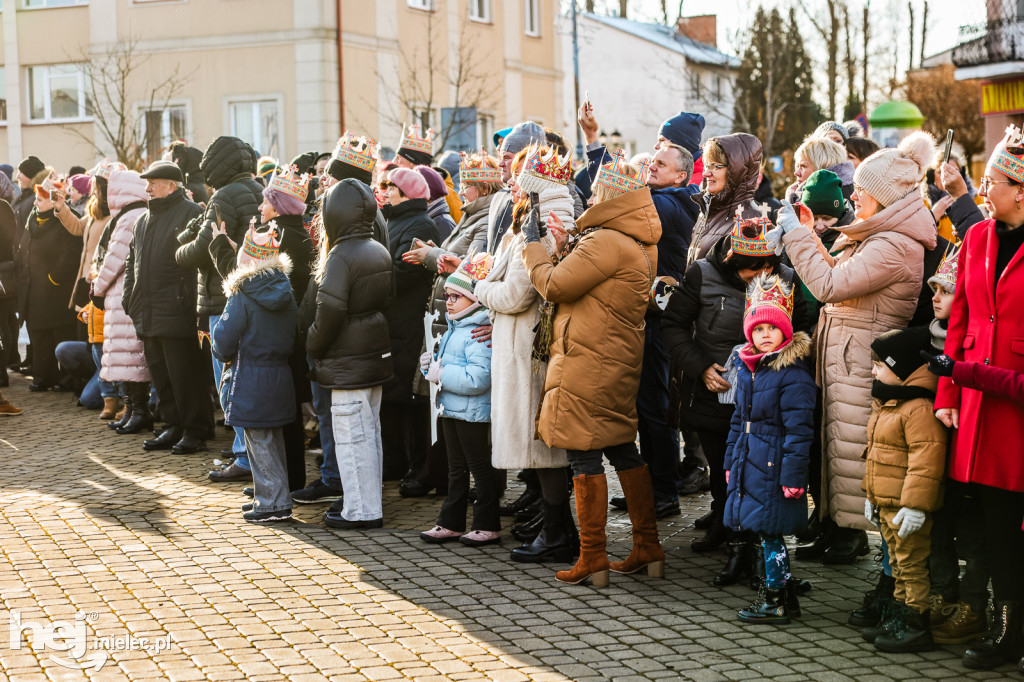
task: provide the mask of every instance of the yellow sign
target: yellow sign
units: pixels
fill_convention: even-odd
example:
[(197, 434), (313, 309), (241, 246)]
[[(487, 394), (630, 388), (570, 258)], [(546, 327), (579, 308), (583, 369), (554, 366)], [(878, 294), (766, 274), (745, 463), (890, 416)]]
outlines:
[(991, 81), (981, 82), (981, 116), (989, 116), (1024, 112), (1024, 79), (1012, 79), (1014, 80)]

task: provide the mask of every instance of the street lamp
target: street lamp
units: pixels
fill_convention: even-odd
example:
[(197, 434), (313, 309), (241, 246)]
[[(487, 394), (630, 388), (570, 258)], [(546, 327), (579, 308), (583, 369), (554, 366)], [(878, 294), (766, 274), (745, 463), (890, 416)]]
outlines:
[(611, 133), (610, 140), (613, 148), (618, 149), (622, 138), (621, 133), (616, 129)]
[(606, 147), (607, 143), (608, 137), (603, 128), (599, 133), (599, 141), (602, 147)]

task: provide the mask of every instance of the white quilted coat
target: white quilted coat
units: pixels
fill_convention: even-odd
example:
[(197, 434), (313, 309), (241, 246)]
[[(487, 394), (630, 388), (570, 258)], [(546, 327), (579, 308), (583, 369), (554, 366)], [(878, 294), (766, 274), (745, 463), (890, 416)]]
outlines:
[(104, 335), (101, 378), (111, 382), (148, 382), (150, 378), (145, 360), (142, 342), (138, 339), (132, 320), (124, 311), (122, 301), (126, 260), (136, 221), (145, 213), (146, 208), (136, 208), (121, 216), (121, 210), (130, 203), (147, 200), (146, 181), (133, 171), (113, 171), (108, 181), (108, 205), (111, 211), (111, 220), (117, 219), (117, 223), (110, 238), (103, 261), (95, 264), (96, 278), (93, 282), (93, 295), (104, 297)]

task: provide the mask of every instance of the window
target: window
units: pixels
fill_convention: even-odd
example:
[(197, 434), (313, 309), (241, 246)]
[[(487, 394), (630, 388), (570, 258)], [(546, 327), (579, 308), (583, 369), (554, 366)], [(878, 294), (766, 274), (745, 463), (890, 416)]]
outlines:
[(691, 72), (690, 77), (690, 88), (692, 97), (699, 100), (702, 96), (702, 83), (701, 74), (698, 72)]
[(140, 118), (145, 146), (146, 159), (156, 159), (161, 150), (169, 146), (172, 141), (186, 138), (188, 134), (188, 107), (184, 104), (171, 104), (165, 108), (154, 110), (140, 110)]
[(722, 79), (721, 75), (715, 75), (715, 97), (716, 101), (722, 101)]
[(540, 36), (540, 0), (524, 0), (524, 31), (526, 35), (533, 36)]
[(487, 23), (491, 23), (491, 7), (490, 0), (469, 0), (470, 14), (470, 19), (475, 21)]
[(229, 104), (230, 134), (248, 142), (260, 154), (278, 158), (282, 155), (280, 108), (279, 99), (263, 99), (259, 100), (232, 101)]
[(24, 8), (29, 9), (54, 8), (58, 7), (81, 6), (88, 5), (88, 0), (24, 0)]
[(86, 119), (89, 115), (87, 100), (86, 75), (83, 66), (75, 64), (28, 67), (28, 84), (29, 118), (34, 121), (52, 121)]
[(0, 121), (7, 121), (7, 106), (5, 68), (0, 67)]
[(427, 11), (433, 11), (435, 8), (433, 0), (407, 0), (407, 5), (411, 8)]

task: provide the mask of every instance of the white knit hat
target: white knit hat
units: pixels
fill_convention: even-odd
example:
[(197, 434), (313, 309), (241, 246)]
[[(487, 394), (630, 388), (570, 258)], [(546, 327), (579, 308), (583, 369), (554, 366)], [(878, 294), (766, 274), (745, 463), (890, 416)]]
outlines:
[(859, 165), (854, 174), (854, 184), (863, 190), (885, 207), (891, 206), (916, 188), (936, 152), (934, 137), (925, 132), (919, 131), (906, 136), (897, 148), (882, 149), (868, 157)]

